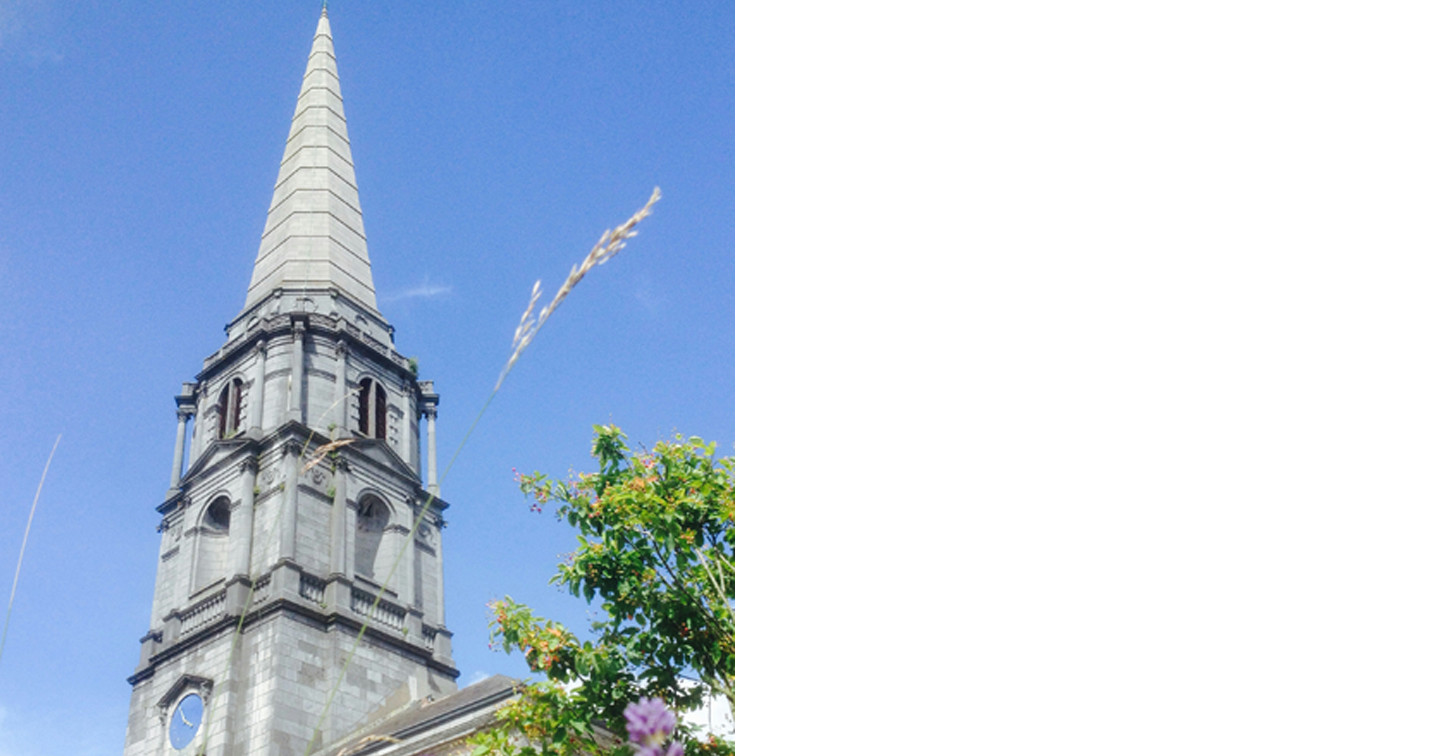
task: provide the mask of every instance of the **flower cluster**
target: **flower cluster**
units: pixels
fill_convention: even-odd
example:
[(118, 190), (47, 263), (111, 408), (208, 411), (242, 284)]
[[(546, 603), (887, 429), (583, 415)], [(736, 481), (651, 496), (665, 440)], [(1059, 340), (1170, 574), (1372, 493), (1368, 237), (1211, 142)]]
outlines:
[(637, 756), (683, 756), (684, 750), (682, 745), (677, 741), (666, 742), (674, 732), (677, 722), (673, 713), (667, 709), (661, 700), (652, 698), (643, 698), (625, 708), (626, 727), (632, 745), (636, 750)]

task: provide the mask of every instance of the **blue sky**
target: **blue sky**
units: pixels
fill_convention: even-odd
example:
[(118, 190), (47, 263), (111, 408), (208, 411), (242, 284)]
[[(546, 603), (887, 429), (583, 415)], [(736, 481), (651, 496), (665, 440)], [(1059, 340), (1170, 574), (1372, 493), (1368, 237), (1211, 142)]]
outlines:
[[(580, 284), (525, 353), (445, 481), (447, 614), (464, 683), (483, 673), (525, 674), (522, 661), (488, 650), (486, 601), (509, 594), (576, 628), (586, 625), (585, 607), (545, 583), (572, 538), (551, 516), (529, 513), (510, 471), (587, 470), (591, 424), (615, 423), (641, 444), (680, 433), (708, 438), (735, 453), (734, 9), (730, 3), (363, 3), (338, 0), (330, 13), (376, 288), (401, 350), (440, 391), (439, 458), (446, 464), (508, 356), (511, 335), (536, 278), (550, 294), (605, 229), (625, 220), (658, 185), (665, 196), (627, 249)], [(9, 582), (35, 486), (54, 438), (63, 435), (35, 517), (0, 671), (0, 754), (116, 753), (122, 745), (132, 672), (148, 619), (158, 544), (156, 507), (168, 482), (174, 427), (173, 396), (223, 340), (223, 325), (241, 309), (320, 3), (121, 3), (21, 0), (0, 5), (0, 444), (0, 572)]]

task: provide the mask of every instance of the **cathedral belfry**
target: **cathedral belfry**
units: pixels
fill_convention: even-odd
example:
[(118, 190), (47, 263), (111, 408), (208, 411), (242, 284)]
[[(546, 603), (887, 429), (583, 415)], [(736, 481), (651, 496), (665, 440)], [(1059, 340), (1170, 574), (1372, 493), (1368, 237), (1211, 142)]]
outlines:
[[(439, 724), (438, 714), (451, 711), (448, 727), (458, 733), (460, 715), (475, 716), (509, 694), (507, 677), (459, 692), (444, 615), (441, 533), (446, 507), (435, 481), (434, 425), (439, 397), (393, 346), (393, 330), (377, 307), (327, 12), (321, 12), (243, 309), (227, 327), (227, 339), (179, 394), (175, 453), (169, 490), (160, 506), (160, 548), (152, 612), (132, 684), (125, 756), (199, 755), (287, 756), (329, 751), (381, 721)], [(429, 440), (423, 479), (420, 442), (422, 425)], [(184, 470), (184, 441), (191, 425), (190, 466)], [(428, 719), (403, 713), (428, 704)]]

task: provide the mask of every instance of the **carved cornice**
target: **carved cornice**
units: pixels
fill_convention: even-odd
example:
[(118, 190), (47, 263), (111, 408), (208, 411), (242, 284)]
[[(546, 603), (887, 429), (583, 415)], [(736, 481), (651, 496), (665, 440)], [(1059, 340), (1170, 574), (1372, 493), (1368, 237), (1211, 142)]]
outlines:
[[(298, 614), (326, 626), (340, 626), (357, 633), (364, 623), (367, 627), (366, 636), (394, 649), (410, 659), (452, 679), (458, 677), (459, 671), (433, 650), (424, 646), (421, 637), (412, 638), (380, 622), (366, 622), (365, 617), (349, 608), (350, 599), (324, 609), (303, 600), (282, 596), (251, 609), (244, 622), (248, 628), (267, 616), (277, 613)], [(240, 617), (228, 612), (205, 626), (178, 638), (162, 640), (160, 648), (147, 659), (142, 659), (141, 666), (128, 680), (132, 685), (152, 675), (155, 668), (218, 635), (232, 631)], [(440, 627), (437, 632), (450, 636), (448, 630)], [(171, 612), (166, 618), (178, 617), (178, 612)]]
[(437, 409), (440, 399), (440, 395), (434, 391), (433, 381), (417, 381), (417, 387), (419, 390), (419, 397), (421, 404), (421, 414), (429, 417), (434, 417), (438, 416)]
[(177, 413), (183, 417), (189, 417), (194, 416), (197, 408), (197, 383), (187, 382), (182, 384), (182, 392), (174, 397), (177, 408)]
[[(388, 345), (368, 334), (354, 323), (342, 316), (288, 312), (258, 316), (259, 323), (205, 358), (197, 379), (203, 380), (226, 370), (231, 363), (253, 349), (269, 350), (266, 342), (277, 337), (292, 338), (296, 332), (308, 333), (312, 338), (332, 338), (338, 345), (343, 344), (347, 355), (360, 355), (393, 369), (401, 384), (415, 383), (416, 379), (409, 369), (406, 359), (392, 345)], [(378, 323), (393, 334), (393, 327), (380, 318)]]

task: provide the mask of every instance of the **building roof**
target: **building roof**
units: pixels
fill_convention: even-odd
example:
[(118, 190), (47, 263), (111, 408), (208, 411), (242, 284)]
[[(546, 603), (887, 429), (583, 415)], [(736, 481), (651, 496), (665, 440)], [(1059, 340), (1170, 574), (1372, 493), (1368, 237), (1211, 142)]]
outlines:
[[(494, 724), (496, 709), (515, 695), (521, 685), (520, 681), (501, 675), (493, 675), (443, 698), (412, 701), (396, 709), (380, 712), (359, 727), (348, 737), (315, 756), (408, 756), (422, 753), (431, 754), (448, 753), (469, 735)], [(455, 752), (468, 754), (470, 749), (466, 747)]]
[(323, 10), (313, 42), (243, 310), (263, 301), (278, 288), (297, 290), (334, 290), (363, 307), (378, 312), (328, 16)]

